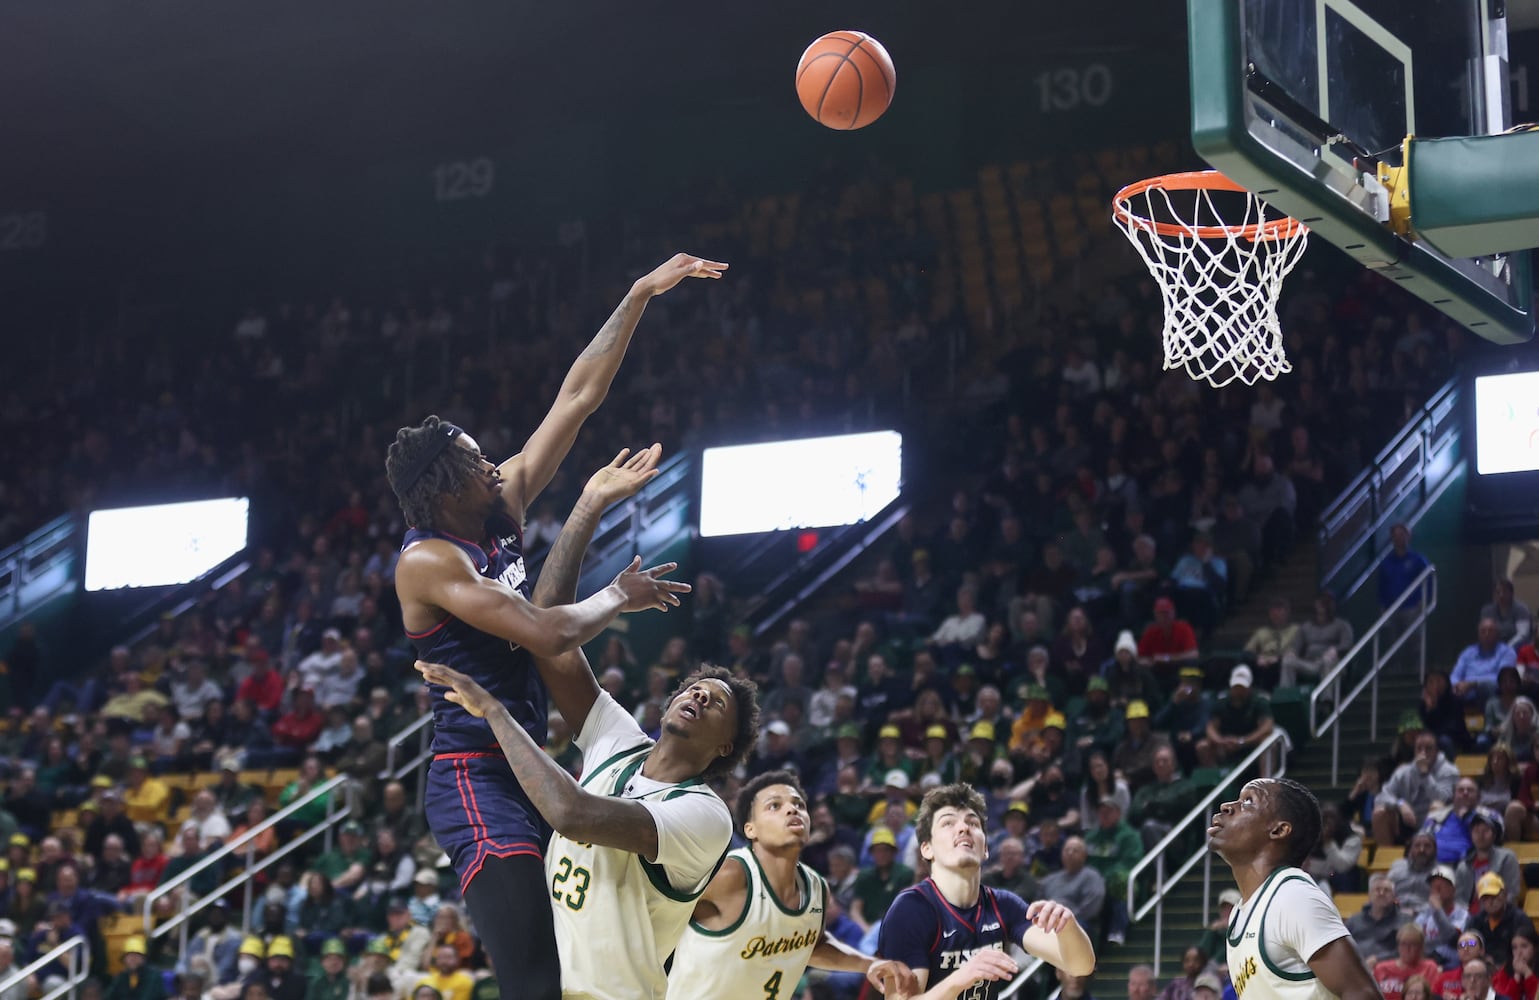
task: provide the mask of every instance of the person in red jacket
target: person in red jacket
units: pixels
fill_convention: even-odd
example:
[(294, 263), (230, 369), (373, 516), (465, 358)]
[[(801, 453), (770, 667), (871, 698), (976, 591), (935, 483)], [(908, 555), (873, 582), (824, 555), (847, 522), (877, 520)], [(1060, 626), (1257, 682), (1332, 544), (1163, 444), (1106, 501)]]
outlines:
[(1173, 678), (1181, 666), (1195, 664), (1199, 657), (1197, 638), (1190, 624), (1176, 617), (1176, 606), (1169, 597), (1161, 597), (1154, 602), (1154, 621), (1145, 629), (1138, 643), (1138, 656), (1140, 664), (1155, 671), (1156, 675), (1166, 679)]
[(1437, 963), (1425, 955), (1425, 936), (1423, 930), (1413, 922), (1402, 926), (1397, 935), (1397, 958), (1380, 960), (1374, 967), (1374, 979), (1385, 1000), (1401, 1000), (1405, 983), (1414, 976), (1421, 976), (1430, 983), (1436, 980), (1441, 971)]
[(1525, 928), (1515, 933), (1511, 945), (1511, 956), (1507, 964), (1500, 968), (1493, 977), (1492, 984), (1498, 994), (1514, 1000), (1534, 1000), (1539, 989), (1539, 977), (1535, 973), (1535, 967), (1539, 965), (1539, 933)]
[(301, 688), (295, 692), (290, 711), (279, 717), (272, 727), (272, 737), (279, 746), (301, 754), (317, 739), (325, 723), (325, 715), (316, 708), (313, 692), (308, 688)]
[(248, 700), (269, 717), (280, 707), (285, 688), (284, 680), (281, 674), (272, 668), (266, 650), (254, 650), (251, 656), (252, 673), (243, 680), (237, 689), (237, 700)]
[(1473, 959), (1485, 959), (1484, 939), (1478, 931), (1464, 929), (1457, 938), (1457, 964), (1433, 981), (1435, 1000), (1462, 1000), (1463, 995), (1462, 969), (1465, 963)]

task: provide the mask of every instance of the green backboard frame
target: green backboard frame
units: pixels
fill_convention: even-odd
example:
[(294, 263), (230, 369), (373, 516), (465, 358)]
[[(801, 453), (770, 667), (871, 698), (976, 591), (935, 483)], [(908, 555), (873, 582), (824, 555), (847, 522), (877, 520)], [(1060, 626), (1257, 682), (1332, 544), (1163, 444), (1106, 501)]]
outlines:
[(1376, 219), (1373, 205), (1377, 180), (1344, 181), (1341, 170), (1322, 163), (1311, 172), (1252, 133), (1242, 21), (1242, 0), (1188, 0), (1189, 50), (1193, 144), (1198, 154), (1230, 179), (1261, 196), (1272, 207), (1304, 222), (1315, 234), (1341, 249), (1364, 267), (1375, 270), (1485, 339), (1502, 344), (1518, 344), (1534, 337), (1532, 251), (1506, 254), (1498, 271), (1482, 270), (1475, 274), (1423, 243), (1400, 237)]

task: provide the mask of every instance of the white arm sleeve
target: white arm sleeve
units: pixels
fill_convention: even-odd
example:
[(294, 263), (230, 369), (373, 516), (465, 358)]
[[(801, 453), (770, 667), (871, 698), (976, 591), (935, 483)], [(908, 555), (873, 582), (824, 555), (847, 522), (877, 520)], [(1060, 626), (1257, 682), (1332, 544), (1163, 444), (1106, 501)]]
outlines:
[(727, 849), (732, 833), (731, 815), (722, 800), (710, 791), (694, 790), (675, 794), (662, 800), (649, 799), (642, 802), (651, 814), (657, 830), (658, 848), (656, 863), (663, 866), (674, 889), (690, 892), (698, 890), (712, 874)]
[(1285, 971), (1300, 972), (1307, 970), (1309, 960), (1328, 944), (1350, 934), (1332, 900), (1311, 880), (1291, 878), (1275, 890), (1266, 912), (1263, 929), (1268, 955), (1277, 966)]

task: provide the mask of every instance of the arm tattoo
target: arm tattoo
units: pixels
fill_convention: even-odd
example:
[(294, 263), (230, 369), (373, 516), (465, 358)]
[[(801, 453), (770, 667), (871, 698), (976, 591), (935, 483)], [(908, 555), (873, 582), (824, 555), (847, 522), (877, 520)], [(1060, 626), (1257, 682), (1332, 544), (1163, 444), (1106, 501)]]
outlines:
[(552, 607), (575, 602), (580, 568), (587, 548), (596, 529), (601, 509), (584, 498), (580, 498), (547, 556), (533, 593), (533, 603), (541, 607)]
[(538, 746), (521, 726), (505, 710), (489, 714), (488, 721), (512, 770), (538, 811), (545, 817), (559, 817), (570, 808), (581, 791), (573, 778)]
[(633, 328), (639, 315), (633, 318), (634, 303), (630, 296), (626, 296), (603, 325), (590, 343), (580, 355), (578, 360), (592, 360), (609, 353), (614, 347), (627, 327)]

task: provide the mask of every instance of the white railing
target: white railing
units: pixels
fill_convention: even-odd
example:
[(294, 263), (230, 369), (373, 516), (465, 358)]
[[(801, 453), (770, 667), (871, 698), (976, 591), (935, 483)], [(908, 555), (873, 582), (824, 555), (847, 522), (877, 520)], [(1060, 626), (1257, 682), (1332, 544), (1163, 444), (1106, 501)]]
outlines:
[[(354, 796), (349, 776), (339, 773), (264, 821), (227, 843), (170, 880), (158, 886), (145, 896), (142, 905), (145, 933), (152, 939), (162, 939), (174, 931), (180, 932), (178, 954), (184, 954), (187, 948), (192, 917), (257, 874), (318, 837), (324, 837), (328, 848), (333, 828), (351, 814)], [(257, 859), (256, 844), (259, 837), (323, 797), (327, 798), (327, 815), (321, 822), (300, 832), (266, 857)], [(207, 894), (195, 897), (187, 888), (190, 882), (210, 869), (244, 854), (244, 869)], [(181, 889), (178, 912), (155, 924), (155, 906), (169, 896)], [(252, 927), (252, 893), (245, 894), (242, 927)], [(340, 789), (343, 795), (332, 795)]]
[[(379, 777), (386, 781), (400, 780), (419, 768), (431, 759), (432, 713), (428, 712), (392, 736), (388, 742), (386, 764)], [(416, 806), (420, 815), (423, 808), (426, 782), (417, 782)], [(413, 737), (417, 738), (416, 753), (408, 758), (404, 764), (398, 763), (398, 757), (409, 751), (407, 745)]]
[[(1331, 670), (1321, 677), (1309, 697), (1309, 732), (1314, 739), (1330, 731), (1332, 740), (1331, 763), (1331, 785), (1338, 784), (1342, 713), (1367, 689), (1370, 695), (1369, 740), (1378, 739), (1378, 691), (1380, 674), (1393, 657), (1414, 635), (1417, 639), (1418, 677), (1425, 678), (1427, 654), (1427, 623), (1429, 615), (1437, 607), (1438, 593), (1436, 568), (1429, 565), (1380, 616)], [(1367, 669), (1354, 686), (1343, 695), (1342, 686), (1350, 668), (1367, 649), (1369, 654)], [(1330, 714), (1321, 720), (1321, 703), (1331, 702)], [(1391, 625), (1400, 628), (1399, 635), (1384, 636)], [(1414, 600), (1419, 601), (1419, 607), (1407, 607)]]
[[(1274, 777), (1281, 777), (1286, 771), (1287, 734), (1279, 726), (1253, 750), (1226, 773), (1225, 777), (1156, 844), (1130, 871), (1127, 878), (1127, 905), (1131, 922), (1140, 921), (1152, 911), (1154, 915), (1154, 937), (1152, 963), (1155, 974), (1159, 973), (1163, 932), (1163, 904), (1166, 894), (1200, 862), (1204, 865), (1202, 912), (1205, 916), (1209, 911), (1212, 880), (1212, 854), (1205, 844), (1205, 832), (1220, 800), (1228, 794), (1235, 780), (1250, 774), (1251, 769), (1268, 757), (1272, 758), (1271, 766), (1263, 772)], [(1177, 843), (1190, 835), (1193, 826), (1204, 835), (1204, 842), (1167, 877), (1165, 854)], [(1137, 900), (1140, 877), (1153, 868), (1153, 886), (1148, 898), (1140, 905)]]
[(41, 993), (37, 1000), (54, 1000), (68, 993), (72, 998), (79, 986), (88, 978), (90, 971), (90, 944), (86, 937), (78, 935), (67, 940), (22, 968), (0, 978), (0, 995), (6, 994), (18, 984), (37, 974), (40, 970), (62, 959), (65, 963), (67, 972), (63, 982)]

